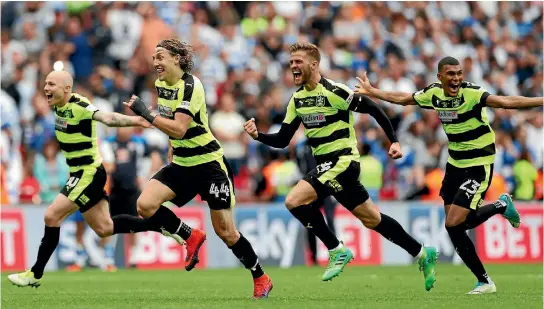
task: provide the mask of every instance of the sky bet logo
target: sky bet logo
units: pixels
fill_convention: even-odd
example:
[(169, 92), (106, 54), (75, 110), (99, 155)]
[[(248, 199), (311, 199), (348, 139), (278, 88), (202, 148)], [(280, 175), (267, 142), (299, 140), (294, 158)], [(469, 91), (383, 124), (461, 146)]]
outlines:
[(326, 118), (324, 114), (322, 113), (317, 113), (315, 114), (303, 115), (301, 116), (303, 123), (307, 126), (315, 126), (325, 122), (326, 120)]

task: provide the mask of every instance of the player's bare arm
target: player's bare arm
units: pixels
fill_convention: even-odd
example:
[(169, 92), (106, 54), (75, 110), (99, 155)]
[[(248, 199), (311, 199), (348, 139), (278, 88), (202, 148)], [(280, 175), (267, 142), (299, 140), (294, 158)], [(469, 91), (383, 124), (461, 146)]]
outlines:
[(110, 127), (119, 127), (138, 126), (142, 127), (147, 128), (151, 127), (151, 124), (146, 121), (141, 117), (137, 116), (129, 116), (118, 113), (112, 112), (97, 111), (94, 115), (93, 119), (102, 123)]
[(365, 95), (377, 98), (381, 100), (404, 106), (409, 105), (415, 105), (417, 104), (413, 97), (411, 93), (402, 92), (398, 91), (385, 91), (375, 88), (371, 85), (366, 73), (364, 71), (362, 78), (356, 77), (360, 84), (355, 86), (355, 93), (362, 95)]
[(490, 107), (508, 109), (519, 109), (536, 107), (540, 107), (544, 105), (544, 97), (535, 97), (513, 96), (509, 96), (489, 95), (486, 100), (486, 105)]
[(133, 95), (129, 101), (123, 103), (127, 106), (135, 113), (140, 116), (155, 127), (165, 133), (170, 137), (178, 139), (182, 139), (187, 131), (192, 120), (191, 116), (181, 113), (176, 113), (174, 120), (169, 119), (162, 117), (156, 113), (152, 112), (148, 109), (143, 101), (137, 96)]

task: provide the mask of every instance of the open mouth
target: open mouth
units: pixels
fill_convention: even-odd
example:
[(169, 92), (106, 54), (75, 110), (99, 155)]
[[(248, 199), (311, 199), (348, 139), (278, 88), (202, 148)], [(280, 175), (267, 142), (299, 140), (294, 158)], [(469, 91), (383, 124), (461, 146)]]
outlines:
[(156, 67), (156, 70), (158, 74), (160, 74), (164, 72), (164, 69), (161, 67)]
[(46, 98), (48, 102), (51, 102), (52, 98), (53, 100), (53, 95), (51, 94), (46, 94)]
[(300, 81), (302, 74), (300, 71), (293, 71), (293, 73), (292, 71), (293, 75), (295, 82), (296, 82)]
[(449, 84), (449, 86), (448, 87), (451, 92), (457, 92), (459, 89), (460, 84)]

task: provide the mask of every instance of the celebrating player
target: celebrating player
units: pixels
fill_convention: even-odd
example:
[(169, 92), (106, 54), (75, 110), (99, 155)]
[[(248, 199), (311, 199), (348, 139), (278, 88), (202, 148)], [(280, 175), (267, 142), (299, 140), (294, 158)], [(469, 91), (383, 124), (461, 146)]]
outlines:
[(338, 276), (345, 266), (353, 257), (353, 253), (340, 242), (327, 226), (322, 215), (317, 208), (312, 205), (316, 200), (332, 195), (361, 221), (365, 227), (372, 229), (404, 249), (418, 260), (420, 268), (424, 273), (426, 290), (431, 290), (435, 281), (436, 249), (431, 247), (424, 247), (408, 234), (395, 219), (380, 213), (369, 197), (368, 193), (359, 180), (360, 166), (352, 112), (367, 113), (373, 116), (384, 130), (392, 144), (388, 154), (394, 159), (402, 157), (399, 144), (393, 128), (385, 113), (372, 101), (366, 97), (355, 94), (347, 86), (322, 77), (319, 72), (320, 54), (316, 46), (308, 43), (296, 43), (290, 47), (290, 65), (296, 85), (300, 87), (291, 98), (288, 104), (285, 118), (279, 132), (275, 134), (267, 134), (257, 131), (254, 118), (248, 121), (243, 128), (255, 139), (273, 147), (282, 148), (286, 147), (302, 121), (308, 141), (312, 148), (317, 167), (307, 174), (286, 197), (286, 205), (290, 212), (307, 228), (311, 229), (329, 250), (329, 264), (322, 278), (326, 281)]
[(250, 270), (254, 280), (254, 298), (266, 298), (272, 289), (272, 282), (269, 276), (265, 274), (249, 241), (236, 229), (231, 208), (236, 204), (230, 168), (223, 155), (223, 149), (212, 134), (208, 125), (204, 88), (200, 80), (195, 76), (190, 74), (193, 64), (191, 46), (176, 39), (162, 40), (157, 46), (153, 56), (154, 65), (158, 75), (155, 85), (158, 93), (159, 115), (150, 112), (140, 98), (133, 96), (127, 104), (137, 115), (140, 115), (170, 137), (172, 159), (170, 164), (159, 171), (144, 189), (137, 202), (138, 212), (145, 218), (155, 219), (162, 224), (164, 234), (186, 240), (187, 250), (186, 269), (191, 270), (198, 261), (198, 252), (206, 237), (203, 231), (191, 228), (185, 224), (169, 209), (160, 205), (168, 200), (181, 207), (190, 201), (198, 194), (208, 203), (215, 232), (226, 244), (245, 267)]
[(151, 125), (141, 117), (124, 115), (116, 113), (98, 111), (87, 98), (72, 92), (73, 82), (72, 76), (67, 71), (53, 71), (46, 78), (44, 90), (48, 104), (53, 107), (55, 114), (55, 132), (62, 151), (69, 167), (70, 177), (66, 184), (51, 205), (47, 208), (44, 219), (45, 223), (45, 231), (38, 252), (37, 260), (33, 267), (25, 272), (9, 275), (8, 279), (15, 285), (37, 287), (41, 284), (44, 268), (58, 244), (61, 222), (68, 216), (79, 209), (87, 223), (100, 237), (105, 237), (115, 234), (137, 232), (150, 230), (161, 231), (151, 226), (150, 221), (129, 215), (119, 215), (111, 219), (107, 196), (104, 190), (107, 177), (97, 145), (96, 120), (112, 127), (137, 126), (147, 128)]
[(372, 87), (365, 73), (359, 80), (360, 85), (356, 87), (356, 93), (369, 96), (400, 105), (418, 105), (422, 108), (436, 110), (449, 140), (449, 156), (440, 194), (444, 201), (446, 217), (446, 229), (457, 252), (464, 262), (476, 277), (478, 281), (473, 289), (468, 294), (496, 293), (496, 286), (486, 272), (466, 231), (475, 228), (496, 214), (502, 214), (516, 229), (520, 224), (520, 217), (510, 196), (504, 193), (493, 203), (481, 206), (492, 179), (495, 156), (495, 135), (490, 125), (485, 107), (516, 109), (543, 106), (543, 97), (532, 98), (517, 96), (502, 96), (492, 95), (479, 86), (463, 80), (463, 70), (456, 58), (446, 57), (439, 61), (437, 78), (441, 81), (433, 84), (413, 94), (409, 93), (383, 91)]

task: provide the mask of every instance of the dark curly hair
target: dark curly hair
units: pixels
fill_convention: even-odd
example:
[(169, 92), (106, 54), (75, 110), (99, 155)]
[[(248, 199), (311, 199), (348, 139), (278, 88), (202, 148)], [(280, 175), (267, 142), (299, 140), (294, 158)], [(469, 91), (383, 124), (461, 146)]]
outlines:
[(169, 51), (173, 56), (178, 55), (181, 57), (180, 63), (179, 64), (181, 69), (185, 72), (190, 73), (194, 66), (193, 57), (194, 53), (193, 46), (187, 43), (174, 38), (170, 39), (165, 39), (158, 43), (156, 47), (161, 47)]

